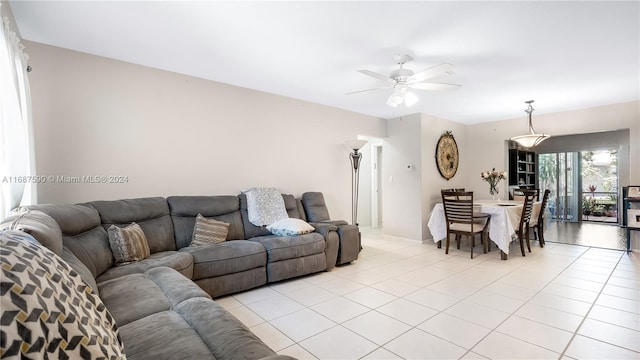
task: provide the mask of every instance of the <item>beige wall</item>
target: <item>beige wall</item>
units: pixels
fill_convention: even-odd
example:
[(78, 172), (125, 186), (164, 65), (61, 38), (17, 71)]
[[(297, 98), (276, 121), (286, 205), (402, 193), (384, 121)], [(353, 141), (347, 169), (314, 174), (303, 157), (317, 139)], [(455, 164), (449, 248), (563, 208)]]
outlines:
[[(36, 43), (25, 42), (34, 70), (30, 75), (33, 103), (38, 175), (53, 176), (121, 175), (129, 177), (126, 184), (44, 184), (39, 186), (39, 202), (82, 202), (87, 200), (183, 194), (235, 194), (248, 186), (275, 186), (282, 191), (298, 195), (305, 191), (324, 191), (332, 217), (351, 220), (350, 166), (344, 140), (359, 136), (383, 138), (383, 206), (385, 234), (416, 239), (431, 239), (426, 224), (433, 204), (439, 200), (439, 189), (446, 187), (463, 187), (479, 193), (487, 193), (487, 185), (479, 177), (480, 172), (493, 168), (507, 170), (505, 139), (526, 132), (526, 114), (519, 118), (467, 126), (424, 114), (414, 114), (400, 119), (384, 120), (325, 106), (71, 51)], [(551, 114), (533, 114), (536, 131), (557, 135), (630, 129), (629, 178), (620, 180), (622, 184), (640, 184), (640, 101)], [(444, 130), (452, 130), (459, 146), (460, 166), (457, 175), (449, 182), (440, 177), (433, 158), (437, 140)], [(363, 200), (359, 214), (370, 212)], [(361, 173), (361, 179), (371, 179), (369, 171)], [(500, 196), (506, 196), (506, 185), (503, 181)], [(415, 166), (413, 172), (405, 169), (410, 163)], [(367, 224), (371, 217), (361, 215)]]
[(31, 42), (25, 42), (34, 70), (30, 75), (33, 102), (38, 175), (57, 176), (120, 175), (129, 177), (126, 184), (40, 184), (38, 203), (79, 202), (100, 199), (113, 199), (152, 196), (238, 194), (243, 188), (255, 186), (273, 186), (284, 192), (299, 195), (305, 191), (324, 191), (332, 217), (350, 220), (350, 166), (344, 140), (362, 135), (386, 137), (386, 120), (312, 103), (237, 87)]
[[(433, 239), (427, 225), (430, 213), (436, 203), (441, 202), (441, 194), (440, 190), (444, 188), (465, 188), (474, 179), (475, 174), (470, 173), (464, 163), (467, 158), (474, 155), (470, 151), (474, 151), (467, 146), (467, 137), (466, 126), (462, 124), (424, 114), (422, 114), (422, 161), (423, 165), (422, 176), (422, 215), (421, 219), (422, 233), (421, 240)], [(438, 171), (435, 160), (435, 151), (439, 138), (446, 131), (451, 131), (457, 143), (460, 160), (457, 172), (455, 176), (449, 180), (442, 177)]]
[[(388, 120), (388, 137), (384, 140), (383, 161), (383, 190), (384, 234), (412, 239), (422, 239), (422, 187), (421, 114), (415, 114)], [(408, 165), (414, 166), (412, 170), (407, 170)]]
[[(640, 183), (640, 101), (631, 102), (549, 114), (539, 114), (533, 113), (533, 124), (536, 131), (557, 136), (561, 135), (595, 133), (605, 131), (624, 129), (629, 129), (629, 177), (620, 179), (621, 185), (636, 184)], [(508, 156), (505, 141), (515, 135), (524, 134), (527, 130), (526, 113), (521, 118), (471, 125), (467, 126), (467, 147), (473, 150), (468, 157), (462, 160), (462, 164), (470, 173), (479, 175), (481, 171), (496, 167), (496, 169), (508, 169)], [(487, 192), (487, 184), (478, 177), (472, 177), (473, 181), (466, 186), (474, 191)], [(500, 191), (501, 196), (506, 195), (506, 182), (502, 181)]]
[[(488, 197), (488, 184), (480, 179), (480, 172), (493, 169), (508, 171), (507, 140), (512, 136), (524, 133), (527, 129), (526, 117), (473, 125), (465, 125), (424, 114), (415, 114), (399, 119), (389, 120), (388, 137), (384, 142), (385, 164), (385, 186), (384, 208), (385, 234), (405, 237), (418, 240), (433, 239), (427, 227), (429, 215), (435, 203), (440, 201), (440, 188), (462, 187)], [(621, 185), (640, 184), (640, 102), (632, 102), (550, 114), (534, 115), (533, 121), (536, 130), (558, 136), (568, 134), (600, 132), (621, 129), (629, 129), (629, 153), (626, 162), (627, 169), (621, 169)], [(439, 175), (434, 159), (436, 143), (441, 134), (447, 130), (452, 131), (457, 141), (460, 155), (460, 164), (456, 176), (448, 181)], [(500, 198), (507, 198), (507, 181), (500, 183)], [(418, 164), (415, 172), (407, 172), (403, 166), (414, 161)], [(633, 248), (639, 248), (640, 242), (636, 237)], [(393, 175), (393, 183), (388, 180)]]
[[(536, 131), (553, 135), (584, 134), (623, 129), (629, 129), (629, 141), (627, 163), (628, 169), (620, 169), (620, 185), (640, 184), (640, 101), (630, 102), (549, 114), (539, 114), (533, 113), (533, 124)], [(462, 159), (462, 166), (467, 169), (472, 176), (466, 187), (473, 191), (486, 194), (488, 191), (487, 184), (480, 179), (479, 175), (481, 171), (496, 167), (496, 169), (508, 169), (508, 159), (505, 140), (515, 135), (525, 133), (527, 124), (525, 114), (522, 118), (472, 125), (466, 127), (467, 134), (466, 141), (469, 156)], [(633, 241), (632, 249), (640, 249), (640, 233), (632, 232)], [(502, 181), (500, 191), (501, 199), (506, 197), (506, 182)], [(623, 155), (620, 160), (625, 160)]]
[[(435, 148), (438, 140), (445, 131), (452, 131), (457, 142), (461, 159), (467, 156), (466, 136), (465, 125), (423, 114), (415, 114), (405, 117), (388, 120), (388, 137), (384, 143), (383, 191), (384, 197), (384, 233), (389, 235), (419, 240), (432, 239), (427, 224), (430, 212), (434, 204), (440, 201), (440, 189), (451, 187), (464, 187), (468, 180), (468, 172), (461, 163), (455, 177), (450, 180), (444, 179), (438, 172), (435, 161)], [(414, 168), (409, 170), (409, 165)]]

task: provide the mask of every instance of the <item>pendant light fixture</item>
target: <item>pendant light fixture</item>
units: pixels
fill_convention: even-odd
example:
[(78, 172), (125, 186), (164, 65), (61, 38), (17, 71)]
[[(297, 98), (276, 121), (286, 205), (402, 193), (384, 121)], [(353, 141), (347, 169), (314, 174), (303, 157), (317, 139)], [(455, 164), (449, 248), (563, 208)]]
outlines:
[(550, 135), (546, 134), (537, 134), (534, 130), (532, 124), (532, 113), (534, 109), (531, 104), (535, 101), (534, 100), (525, 101), (525, 103), (528, 104), (528, 108), (524, 110), (528, 115), (528, 122), (529, 134), (513, 137), (510, 140), (514, 141), (526, 148), (530, 148), (536, 146), (546, 139), (550, 138)]

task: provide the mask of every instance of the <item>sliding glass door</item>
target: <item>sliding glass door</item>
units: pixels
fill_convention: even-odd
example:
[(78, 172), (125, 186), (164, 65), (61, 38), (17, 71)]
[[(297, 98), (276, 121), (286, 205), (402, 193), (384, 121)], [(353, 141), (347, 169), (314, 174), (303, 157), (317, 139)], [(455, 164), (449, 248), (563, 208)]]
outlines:
[(552, 219), (557, 221), (576, 222), (581, 221), (618, 223), (617, 200), (618, 187), (617, 150), (613, 149), (606, 150), (538, 154), (538, 183), (540, 184), (541, 192), (547, 189), (551, 190), (548, 206)]
[(548, 208), (552, 219), (556, 221), (575, 222), (580, 221), (580, 199), (581, 195), (580, 186), (580, 154), (577, 152), (562, 152), (560, 153), (538, 154), (538, 172), (540, 188), (542, 194), (546, 188), (550, 190)]

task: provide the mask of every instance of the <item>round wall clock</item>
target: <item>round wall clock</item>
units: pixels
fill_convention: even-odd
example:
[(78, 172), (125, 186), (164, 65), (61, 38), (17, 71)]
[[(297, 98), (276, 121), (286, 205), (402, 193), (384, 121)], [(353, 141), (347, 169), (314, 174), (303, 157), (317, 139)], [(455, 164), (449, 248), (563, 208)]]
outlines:
[(459, 157), (457, 144), (451, 132), (447, 130), (439, 139), (436, 148), (436, 152), (435, 156), (437, 167), (442, 177), (448, 180), (455, 176), (457, 170), (459, 161)]

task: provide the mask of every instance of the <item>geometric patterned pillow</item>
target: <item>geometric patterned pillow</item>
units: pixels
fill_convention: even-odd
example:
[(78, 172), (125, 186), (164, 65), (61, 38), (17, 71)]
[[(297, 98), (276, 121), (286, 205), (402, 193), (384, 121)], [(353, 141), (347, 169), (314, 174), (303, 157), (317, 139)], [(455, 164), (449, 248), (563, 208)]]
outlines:
[(197, 214), (196, 221), (190, 246), (199, 246), (224, 242), (226, 238), (230, 224), (212, 219), (208, 219), (199, 214)]
[(123, 265), (142, 260), (150, 256), (150, 250), (145, 236), (143, 231), (139, 225), (134, 222), (123, 228), (118, 227), (115, 225), (110, 226), (108, 230), (109, 243), (114, 257), (116, 266)]
[(2, 340), (0, 347), (1, 358), (18, 358), (45, 359), (49, 358), (70, 359), (125, 359), (126, 357), (115, 321), (101, 300), (70, 266), (50, 250), (40, 245), (24, 240), (31, 235), (16, 231), (2, 231), (0, 235), (1, 288), (0, 293), (0, 306), (2, 313), (0, 320), (0, 336)]

